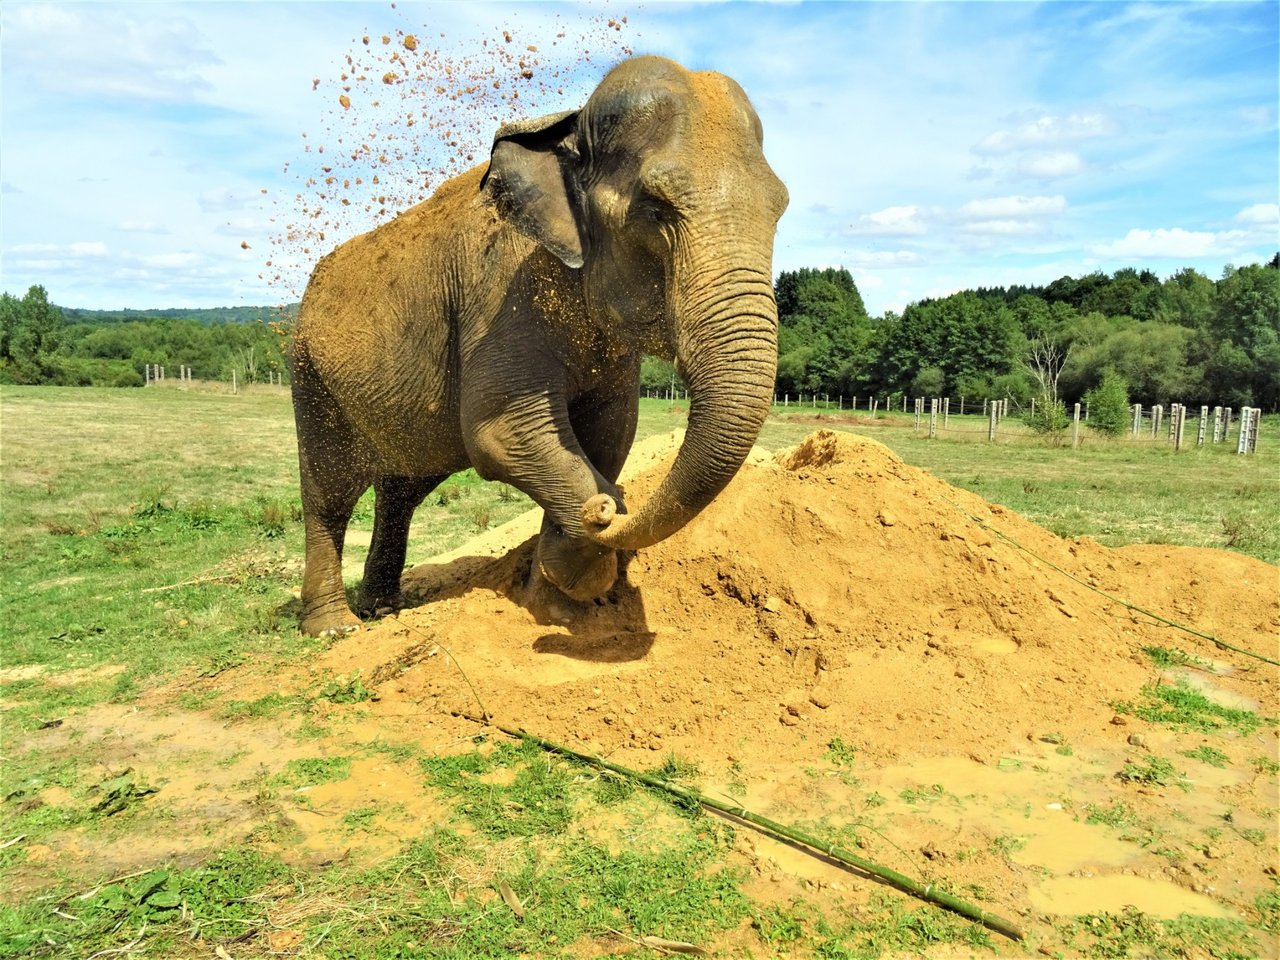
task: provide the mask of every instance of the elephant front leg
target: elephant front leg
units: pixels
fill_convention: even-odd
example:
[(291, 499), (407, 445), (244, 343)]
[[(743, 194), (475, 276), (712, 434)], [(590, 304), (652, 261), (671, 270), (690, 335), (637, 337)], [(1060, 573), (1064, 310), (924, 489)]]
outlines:
[(375, 511), (374, 528), (357, 605), (362, 616), (375, 616), (402, 607), (401, 577), (405, 564), (410, 523), (414, 512), (428, 494), (445, 479), (447, 475), (426, 477), (385, 476), (375, 480)]
[(581, 504), (598, 493), (608, 493), (621, 503), (621, 496), (612, 480), (603, 475), (590, 460), (574, 432), (564, 397), (544, 391), (527, 395), (489, 416), (477, 416), (469, 433), (469, 451), (477, 471), (488, 479), (503, 479), (526, 493), (546, 511), (535, 562), (539, 572), (567, 596), (577, 600), (590, 600), (607, 592), (617, 578), (616, 551), (592, 543), (582, 531)]
[[(612, 494), (620, 505), (621, 499), (615, 486), (633, 442), (638, 418), (638, 391), (630, 387), (634, 378), (621, 375), (618, 389), (588, 395), (577, 400), (569, 410), (570, 427), (587, 460), (613, 489)], [(603, 595), (616, 582), (618, 567), (616, 551), (572, 537), (549, 514), (544, 520), (538, 546), (537, 563), (542, 573), (572, 599), (587, 600)]]

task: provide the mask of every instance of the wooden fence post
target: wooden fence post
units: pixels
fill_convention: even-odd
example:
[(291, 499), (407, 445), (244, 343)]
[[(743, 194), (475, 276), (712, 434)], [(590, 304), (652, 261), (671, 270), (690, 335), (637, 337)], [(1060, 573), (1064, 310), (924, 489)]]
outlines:
[(929, 428), (929, 438), (932, 439), (936, 438), (937, 432), (939, 405), (939, 400), (932, 397), (931, 402)]
[(949, 397), (943, 399), (943, 429), (946, 430), (949, 428), (949, 410), (950, 400)]
[(1180, 451), (1182, 447), (1185, 422), (1185, 405), (1179, 403), (1175, 419), (1176, 423), (1174, 445), (1175, 451)]
[(989, 442), (994, 442), (996, 438), (998, 417), (997, 411), (998, 407), (996, 403), (990, 403), (990, 411), (988, 419), (988, 438)]
[(1157, 405), (1152, 408), (1152, 425), (1151, 432), (1153, 439), (1158, 439), (1159, 430), (1163, 419), (1164, 409), (1162, 405)]
[(1079, 435), (1081, 419), (1081, 404), (1077, 401), (1074, 405), (1072, 440), (1072, 449), (1078, 448), (1079, 443)]
[(1213, 422), (1212, 443), (1215, 444), (1222, 442), (1222, 416), (1223, 408), (1220, 406), (1215, 406), (1213, 412)]
[(923, 398), (916, 398), (914, 402), (914, 429), (917, 434), (920, 429), (923, 406)]
[(1132, 415), (1131, 434), (1136, 436), (1140, 432), (1142, 413), (1142, 408), (1141, 404), (1134, 404), (1131, 411)]
[(1208, 406), (1201, 406), (1197, 434), (1197, 447), (1203, 447), (1206, 437), (1206, 430), (1208, 418)]

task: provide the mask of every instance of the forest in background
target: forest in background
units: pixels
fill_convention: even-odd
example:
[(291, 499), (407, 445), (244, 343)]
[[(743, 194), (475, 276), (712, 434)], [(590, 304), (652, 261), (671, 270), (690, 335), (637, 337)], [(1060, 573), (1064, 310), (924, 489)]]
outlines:
[[(973, 400), (1010, 398), (1021, 409), (1036, 397), (1042, 410), (1081, 400), (1106, 385), (1123, 387), (1129, 402), (1150, 405), (1173, 402), (1280, 410), (1280, 253), (1268, 263), (1226, 268), (1217, 281), (1187, 267), (1163, 281), (1149, 270), (1128, 269), (1057, 280), (1045, 286), (979, 288), (910, 304), (901, 312), (869, 316), (851, 273), (841, 268), (783, 271), (774, 283), (780, 317), (777, 395), (966, 397)], [(147, 364), (190, 368), (195, 379), (236, 379), (242, 383), (287, 379), (287, 333), (298, 306), (101, 311), (59, 308), (49, 302), (44, 287), (34, 286), (21, 298), (0, 294), (0, 382), (81, 385), (143, 386)], [(680, 384), (671, 363), (648, 357), (642, 369), (642, 388), (653, 390)]]

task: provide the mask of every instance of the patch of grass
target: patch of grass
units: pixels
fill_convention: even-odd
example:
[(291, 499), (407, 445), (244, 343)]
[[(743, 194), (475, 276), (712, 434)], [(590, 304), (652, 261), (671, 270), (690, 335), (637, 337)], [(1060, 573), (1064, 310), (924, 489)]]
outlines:
[(1176, 785), (1185, 790), (1190, 790), (1190, 786), (1181, 773), (1175, 770), (1171, 761), (1157, 756), (1150, 756), (1138, 761), (1127, 761), (1116, 777), (1125, 782), (1140, 783), (1162, 786)]
[(1165, 724), (1180, 729), (1209, 734), (1231, 729), (1242, 736), (1250, 736), (1265, 722), (1269, 724), (1274, 720), (1262, 718), (1252, 711), (1228, 707), (1216, 703), (1180, 679), (1176, 684), (1155, 683), (1142, 688), (1140, 701), (1135, 702), (1120, 701), (1111, 704), (1118, 712), (1134, 715), (1148, 722)]
[(1113, 958), (1136, 956), (1150, 956), (1187, 959), (1207, 957), (1217, 960), (1242, 960), (1257, 956), (1257, 943), (1244, 922), (1183, 914), (1173, 919), (1155, 918), (1127, 906), (1123, 912), (1080, 916), (1057, 924), (1059, 933), (1067, 944), (1084, 957)]
[[(656, 936), (698, 944), (712, 942), (718, 933), (735, 928), (748, 914), (748, 903), (740, 890), (741, 872), (723, 867), (732, 833), (720, 824), (681, 822), (688, 824), (662, 837), (656, 849), (610, 851), (606, 846), (580, 834), (554, 834), (535, 846), (516, 839), (500, 840), (478, 834), (466, 837), (440, 827), (412, 843), (404, 853), (374, 870), (334, 877), (330, 909), (312, 913), (310, 937), (323, 936), (326, 957), (408, 957), (491, 958), (612, 953), (621, 941), (607, 931), (616, 930), (633, 939)], [(522, 918), (496, 894), (504, 884), (521, 908)]]
[(1280, 762), (1277, 762), (1274, 758), (1265, 756), (1257, 756), (1251, 761), (1254, 768), (1258, 773), (1272, 775), (1280, 774)]
[(350, 810), (342, 816), (341, 822), (346, 831), (353, 832), (363, 830), (368, 830), (374, 820), (382, 810), (378, 805), (370, 805)]
[(699, 771), (696, 765), (691, 762), (678, 758), (673, 754), (668, 754), (659, 766), (643, 771), (650, 776), (666, 781), (677, 783), (683, 781), (687, 783), (694, 781), (699, 775)]
[(1025, 848), (1028, 838), (1009, 835), (1001, 835), (994, 838), (991, 842), (990, 847), (993, 853), (1005, 858)]
[(265, 783), (270, 787), (310, 787), (343, 780), (350, 776), (352, 763), (351, 757), (307, 757), (290, 760), (281, 772), (269, 778)]
[(305, 700), (302, 696), (279, 693), (272, 693), (251, 701), (232, 700), (225, 704), (219, 714), (224, 718), (233, 721), (243, 719), (262, 719), (293, 711), (304, 705)]
[(1225, 768), (1229, 763), (1229, 758), (1226, 753), (1208, 745), (1202, 744), (1193, 749), (1182, 751), (1181, 755), (1207, 764), (1219, 768)]
[(935, 784), (929, 787), (920, 786), (904, 788), (898, 795), (905, 803), (930, 802), (943, 798), (947, 794), (942, 784)]
[(358, 671), (354, 671), (350, 676), (335, 678), (323, 684), (316, 693), (316, 699), (328, 701), (337, 704), (352, 704), (366, 702), (375, 698), (375, 694), (365, 686)]
[(256, 897), (265, 890), (286, 884), (293, 873), (280, 862), (249, 851), (228, 851), (205, 865), (186, 870), (157, 869), (64, 897), (53, 906), (48, 902), (17, 905), (0, 904), (0, 957), (61, 956), (105, 956), (122, 953), (124, 944), (136, 949), (144, 941), (154, 955), (189, 955), (192, 941), (205, 944), (200, 953), (212, 954), (210, 945), (245, 937), (252, 939), (267, 927), (263, 902)]
[(924, 954), (929, 948), (945, 944), (956, 945), (973, 950), (995, 951), (987, 929), (954, 914), (929, 905), (919, 906), (897, 897), (875, 894), (865, 910), (820, 920), (814, 924), (813, 940), (816, 944), (815, 955), (826, 960), (870, 960), (881, 957), (900, 957)]
[(1272, 889), (1257, 896), (1254, 900), (1252, 906), (1259, 916), (1256, 924), (1260, 929), (1273, 934), (1280, 934), (1280, 880), (1273, 880)]
[(837, 766), (846, 767), (853, 767), (856, 757), (856, 749), (847, 744), (837, 735), (828, 742), (827, 748), (823, 755), (825, 759)]
[(1124, 829), (1141, 823), (1141, 819), (1133, 807), (1117, 799), (1108, 807), (1103, 808), (1091, 803), (1085, 804), (1086, 822), (1093, 824), (1101, 824), (1119, 829)]
[(1170, 669), (1176, 667), (1192, 667), (1200, 669), (1208, 669), (1211, 665), (1203, 659), (1176, 648), (1170, 648), (1157, 645), (1148, 645), (1141, 648), (1155, 666), (1165, 669)]
[(572, 777), (568, 765), (549, 756), (531, 743), (502, 743), (486, 756), (478, 752), (445, 758), (424, 758), (419, 761), (429, 784), (452, 798), (455, 810), (479, 832), (494, 839), (550, 835), (563, 831), (572, 818), (570, 788)]

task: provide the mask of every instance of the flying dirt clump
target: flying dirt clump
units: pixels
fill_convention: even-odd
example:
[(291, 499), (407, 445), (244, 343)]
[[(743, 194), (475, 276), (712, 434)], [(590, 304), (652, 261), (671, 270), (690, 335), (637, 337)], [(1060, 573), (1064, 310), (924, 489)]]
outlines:
[(584, 96), (598, 79), (598, 69), (633, 53), (623, 32), (627, 17), (595, 16), (571, 20), (531, 18), (528, 25), (518, 11), (507, 14), (510, 22), (483, 35), (451, 38), (425, 24), (352, 40), (335, 78), (313, 80), (312, 89), (325, 99), (317, 132), (303, 132), (302, 157), (284, 167), (294, 172), (301, 186), (292, 197), (274, 197), (272, 222), (284, 224), (271, 238), (273, 253), (261, 278), (281, 288), (286, 300), (296, 300), (316, 260), (345, 239), (378, 225), (431, 195), (441, 183), (486, 159), (494, 131), (504, 122), (578, 106), (565, 97)]
[[(1280, 621), (1272, 568), (1251, 558), (1215, 551), (1165, 547), (1105, 548), (1086, 538), (1070, 542), (905, 463), (877, 441), (822, 430), (776, 458), (758, 451), (701, 517), (667, 540), (634, 555), (607, 602), (599, 605), (540, 600), (526, 589), (537, 518), (514, 523), (508, 532), (406, 572), (405, 589), (427, 602), (334, 647), (325, 657), (329, 668), (381, 678), (425, 711), (481, 712), (476, 697), (500, 720), (591, 751), (665, 750), (713, 763), (750, 751), (811, 753), (836, 735), (873, 759), (950, 754), (990, 757), (1044, 730), (1111, 734), (1112, 700), (1129, 696), (1151, 677), (1142, 646), (1170, 643), (1169, 630), (1096, 593), (1091, 586), (1152, 609), (1171, 609), (1182, 584), (1195, 580), (1191, 625), (1245, 647), (1264, 648)], [(623, 478), (629, 497), (647, 498), (667, 467), (648, 442), (637, 449)], [(438, 646), (451, 651), (476, 693), (443, 658), (415, 661)], [(1259, 676), (1241, 675), (1254, 698), (1276, 697)]]

